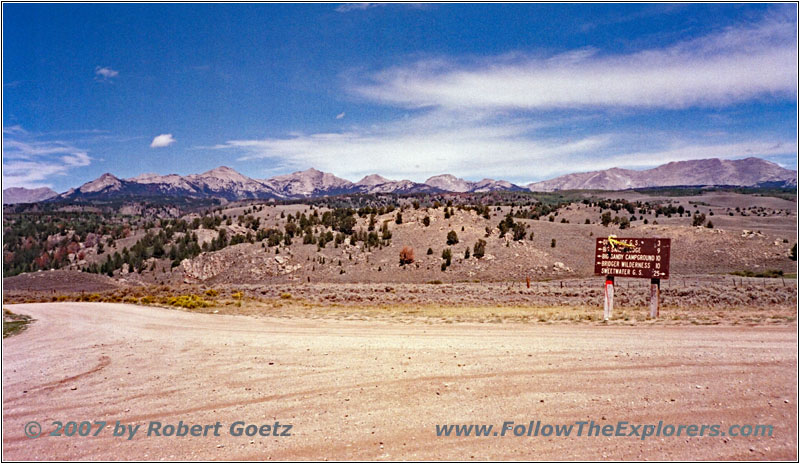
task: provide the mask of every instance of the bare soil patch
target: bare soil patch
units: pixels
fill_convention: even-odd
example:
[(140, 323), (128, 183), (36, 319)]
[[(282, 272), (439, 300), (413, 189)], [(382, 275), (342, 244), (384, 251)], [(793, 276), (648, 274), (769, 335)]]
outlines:
[[(236, 316), (193, 313), (141, 306), (97, 303), (45, 303), (8, 306), (11, 311), (32, 315), (38, 322), (22, 334), (3, 340), (3, 450), (5, 459), (67, 460), (138, 459), (276, 460), (333, 459), (353, 460), (500, 459), (797, 460), (797, 325), (755, 327), (479, 324), (437, 324)], [(508, 419), (522, 424), (534, 419), (556, 424), (578, 421), (694, 424), (773, 424), (773, 437), (664, 437), (643, 441), (629, 437), (579, 438), (445, 438), (435, 436), (435, 424), (470, 423), (501, 424)], [(128, 441), (104, 433), (96, 437), (24, 437), (23, 426), (32, 419), (48, 425), (53, 420), (102, 420), (145, 425), (151, 420), (205, 424), (223, 422), (221, 437), (137, 437)], [(237, 419), (257, 424), (293, 423), (292, 437), (230, 437), (226, 429)]]

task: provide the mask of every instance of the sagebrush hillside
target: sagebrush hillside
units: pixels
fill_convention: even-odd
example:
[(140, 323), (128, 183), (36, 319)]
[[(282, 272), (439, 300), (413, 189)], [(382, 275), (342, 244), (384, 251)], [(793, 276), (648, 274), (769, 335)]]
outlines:
[(796, 263), (790, 257), (796, 234), (796, 202), (782, 198), (718, 191), (694, 196), (657, 197), (628, 191), (607, 196), (597, 193), (534, 194), (522, 192), (401, 196), (346, 196), (308, 202), (281, 204), (256, 202), (190, 210), (172, 207), (131, 204), (113, 214), (101, 207), (69, 207), (42, 211), (32, 207), (4, 211), (4, 277), (45, 269), (70, 269), (108, 276), (129, 284), (205, 284), (209, 285), (308, 282), (368, 283), (373, 282), (493, 282), (555, 279), (593, 275), (593, 239), (610, 235), (673, 238), (671, 275), (771, 271), (793, 272)]

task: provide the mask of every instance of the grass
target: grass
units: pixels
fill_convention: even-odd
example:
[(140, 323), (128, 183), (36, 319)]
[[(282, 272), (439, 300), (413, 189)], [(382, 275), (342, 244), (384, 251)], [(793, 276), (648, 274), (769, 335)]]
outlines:
[(675, 187), (660, 187), (633, 189), (637, 193), (653, 196), (679, 197), (684, 196), (698, 196), (705, 193), (716, 192), (729, 192), (755, 196), (774, 197), (792, 201), (797, 201), (796, 189), (764, 186), (760, 187), (707, 187), (677, 186)]
[(24, 315), (16, 314), (4, 308), (3, 313), (3, 338), (6, 338), (12, 335), (20, 333), (26, 329), (33, 320), (30, 316)]
[(192, 309), (209, 307), (210, 303), (205, 300), (201, 297), (192, 293), (191, 295), (184, 295), (168, 297), (164, 303), (170, 306), (174, 306), (188, 309)]
[[(360, 320), (436, 323), (466, 323), (581, 324), (602, 324), (602, 298), (597, 291), (550, 288), (558, 295), (542, 294), (543, 301), (507, 301), (503, 297), (496, 301), (450, 302), (406, 301), (382, 297), (397, 291), (394, 287), (382, 287), (356, 295), (352, 298), (316, 298), (283, 290), (270, 292), (262, 290), (220, 289), (213, 290), (189, 286), (173, 287), (163, 285), (120, 289), (103, 293), (45, 294), (21, 294), (10, 298), (5, 294), (5, 303), (77, 301), (116, 303), (121, 302), (172, 308), (193, 312), (289, 318)], [(685, 324), (696, 323), (751, 324), (755, 321), (771, 324), (781, 321), (792, 324), (796, 319), (796, 301), (788, 281), (783, 286), (779, 279), (763, 279), (756, 284), (751, 280), (743, 284), (747, 291), (743, 293), (737, 284), (736, 291), (730, 284), (685, 288), (661, 288), (664, 296), (659, 319), (648, 319), (647, 299), (639, 294), (639, 289), (621, 289), (619, 301), (610, 323), (618, 325)], [(20, 330), (24, 324), (12, 324), (8, 330)], [(767, 274), (780, 276), (780, 271), (767, 271)], [(430, 281), (434, 285), (442, 283)]]
[(770, 278), (778, 278), (784, 276), (784, 274), (782, 270), (769, 269), (764, 271), (756, 272), (748, 270), (739, 271), (731, 272), (732, 276), (733, 275), (744, 277)]

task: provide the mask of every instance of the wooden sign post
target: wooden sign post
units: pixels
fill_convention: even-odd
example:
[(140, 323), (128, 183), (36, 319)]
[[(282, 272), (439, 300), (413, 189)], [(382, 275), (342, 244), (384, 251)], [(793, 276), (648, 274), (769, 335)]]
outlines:
[(659, 314), (660, 280), (669, 278), (669, 267), (671, 240), (667, 238), (617, 238), (613, 235), (606, 238), (597, 238), (596, 243), (594, 269), (595, 275), (605, 275), (604, 298), (604, 320), (610, 320), (613, 310), (613, 300), (615, 277), (649, 278), (651, 282), (650, 289), (650, 318), (657, 318)]

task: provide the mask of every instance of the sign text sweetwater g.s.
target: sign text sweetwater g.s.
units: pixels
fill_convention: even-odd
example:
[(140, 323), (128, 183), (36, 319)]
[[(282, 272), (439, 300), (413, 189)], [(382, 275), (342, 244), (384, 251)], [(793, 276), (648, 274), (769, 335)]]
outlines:
[(668, 238), (596, 238), (594, 273), (598, 275), (658, 279), (669, 279), (670, 246), (672, 241)]

